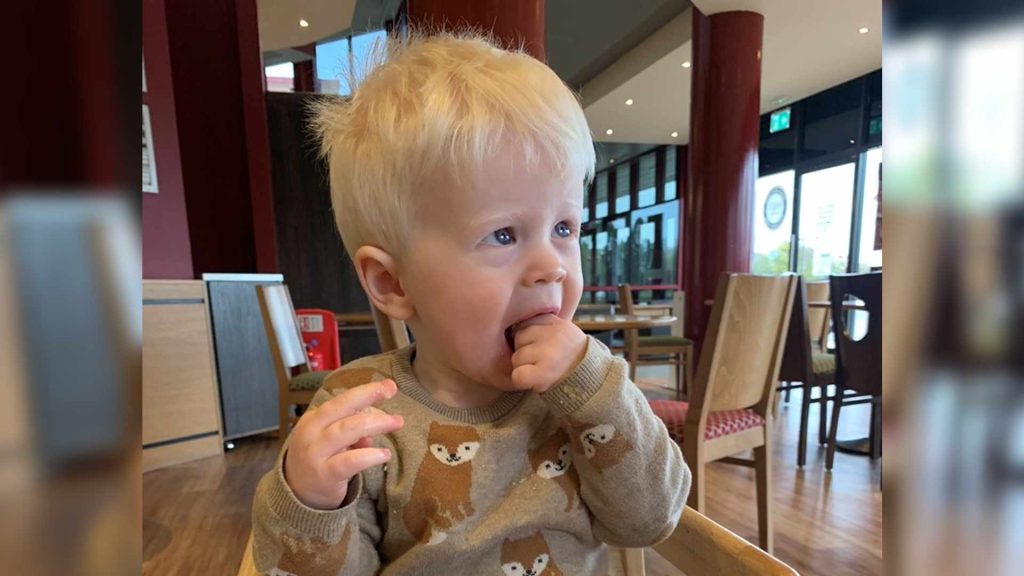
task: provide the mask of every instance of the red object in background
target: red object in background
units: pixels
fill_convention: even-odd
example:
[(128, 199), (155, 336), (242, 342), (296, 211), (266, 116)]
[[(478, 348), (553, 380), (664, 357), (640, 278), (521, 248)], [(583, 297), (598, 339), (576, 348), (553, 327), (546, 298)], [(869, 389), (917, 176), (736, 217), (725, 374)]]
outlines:
[(310, 364), (311, 370), (316, 371), (335, 370), (341, 366), (341, 357), (340, 353), (337, 322), (332, 311), (320, 309), (297, 309), (296, 314)]

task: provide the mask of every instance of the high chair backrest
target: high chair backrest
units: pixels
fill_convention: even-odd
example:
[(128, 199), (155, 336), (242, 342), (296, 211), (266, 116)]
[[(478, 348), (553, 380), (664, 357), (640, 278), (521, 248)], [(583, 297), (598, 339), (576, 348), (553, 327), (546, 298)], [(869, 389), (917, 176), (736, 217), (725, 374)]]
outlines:
[(309, 371), (309, 366), (301, 334), (288, 288), (285, 284), (256, 286), (258, 297), (275, 363), (279, 370), (283, 370), (289, 378), (292, 368), (299, 367), (301, 372)]
[(410, 338), (406, 325), (404, 321), (394, 319), (386, 315), (371, 304), (371, 308), (378, 336), (378, 340), (381, 348), (381, 352), (387, 352), (405, 347), (410, 344)]
[(762, 416), (766, 414), (780, 369), (786, 333), (789, 324), (798, 277), (794, 275), (766, 276), (743, 274), (723, 274), (718, 286), (701, 353), (694, 400), (704, 418), (708, 412), (752, 408)]

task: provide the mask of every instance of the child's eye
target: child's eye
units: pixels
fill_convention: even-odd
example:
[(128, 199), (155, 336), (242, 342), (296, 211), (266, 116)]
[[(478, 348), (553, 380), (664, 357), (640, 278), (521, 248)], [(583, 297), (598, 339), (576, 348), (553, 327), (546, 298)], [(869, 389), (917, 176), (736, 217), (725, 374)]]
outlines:
[(493, 232), (485, 239), (485, 243), (490, 243), (505, 246), (513, 244), (516, 239), (514, 234), (511, 228), (507, 227), (496, 230)]
[(555, 225), (554, 230), (555, 235), (562, 238), (568, 238), (572, 236), (573, 232), (573, 228), (569, 224), (563, 221)]

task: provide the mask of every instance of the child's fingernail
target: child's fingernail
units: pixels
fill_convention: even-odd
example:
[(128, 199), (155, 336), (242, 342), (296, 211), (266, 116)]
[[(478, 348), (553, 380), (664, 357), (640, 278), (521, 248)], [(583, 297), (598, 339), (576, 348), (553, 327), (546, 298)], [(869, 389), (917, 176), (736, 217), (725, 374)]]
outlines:
[(383, 393), (386, 398), (391, 398), (396, 394), (397, 390), (396, 384), (391, 380), (385, 380), (382, 384)]
[(380, 459), (385, 461), (391, 458), (391, 453), (389, 449), (381, 449), (380, 452)]

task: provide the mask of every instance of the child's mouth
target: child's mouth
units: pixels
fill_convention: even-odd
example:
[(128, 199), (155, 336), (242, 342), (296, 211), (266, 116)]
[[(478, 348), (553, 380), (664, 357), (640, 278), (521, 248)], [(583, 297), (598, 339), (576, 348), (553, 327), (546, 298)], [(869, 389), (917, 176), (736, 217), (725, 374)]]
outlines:
[(505, 339), (510, 351), (515, 352), (515, 335), (517, 331), (520, 323), (518, 322), (506, 328), (504, 332)]

